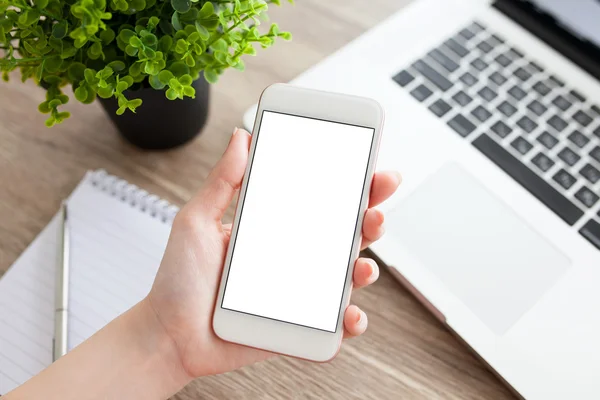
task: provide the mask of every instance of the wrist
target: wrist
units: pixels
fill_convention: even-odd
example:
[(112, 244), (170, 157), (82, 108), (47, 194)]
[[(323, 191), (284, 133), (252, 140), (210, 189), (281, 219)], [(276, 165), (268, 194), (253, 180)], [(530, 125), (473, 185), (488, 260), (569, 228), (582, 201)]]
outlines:
[(143, 298), (131, 311), (133, 312), (132, 321), (135, 327), (133, 329), (138, 339), (140, 351), (144, 354), (145, 365), (149, 370), (148, 372), (156, 378), (164, 382), (164, 388), (168, 395), (174, 394), (181, 389), (193, 379), (186, 372), (181, 360), (177, 346), (164, 327), (153, 308), (148, 298)]

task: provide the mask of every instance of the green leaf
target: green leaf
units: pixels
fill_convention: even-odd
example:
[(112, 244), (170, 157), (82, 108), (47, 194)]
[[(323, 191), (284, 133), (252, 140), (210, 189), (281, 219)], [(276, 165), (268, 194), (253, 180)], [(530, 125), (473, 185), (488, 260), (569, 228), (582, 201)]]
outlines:
[(75, 62), (68, 66), (67, 75), (72, 82), (81, 81), (85, 79), (84, 72), (86, 68), (84, 64), (79, 62)]
[(185, 86), (189, 86), (191, 85), (193, 81), (191, 76), (187, 74), (180, 77), (179, 80), (180, 83)]
[(183, 90), (184, 95), (188, 97), (195, 98), (195, 90), (193, 87), (187, 86), (188, 87), (184, 87)]
[(50, 113), (51, 110), (48, 104), (48, 101), (45, 101), (40, 104), (39, 104), (38, 108), (39, 112), (43, 113), (45, 114)]
[(216, 83), (218, 80), (218, 74), (212, 69), (208, 69), (208, 68), (204, 70), (204, 76), (207, 82), (212, 83)]
[(199, 18), (206, 19), (214, 15), (215, 13), (214, 7), (212, 3), (210, 2), (206, 2), (202, 7), (199, 12)]
[(157, 45), (158, 41), (156, 36), (152, 34), (148, 34), (148, 35), (143, 37), (142, 40), (141, 40), (144, 45), (155, 49)]
[(43, 78), (44, 83), (45, 82), (51, 86), (59, 86), (62, 81), (62, 80), (59, 76), (53, 75), (48, 75)]
[(197, 8), (191, 8), (186, 12), (180, 15), (179, 16), (179, 20), (183, 22), (191, 22), (196, 20), (198, 16), (199, 12)]
[(129, 43), (129, 42), (131, 38), (136, 36), (136, 32), (130, 29), (122, 29), (119, 33), (119, 35), (120, 39), (124, 41), (125, 43)]
[[(209, 32), (200, 22), (196, 21), (195, 24), (197, 31), (200, 36), (201, 39), (204, 40), (208, 40), (209, 36), (210, 38), (210, 34)], [(211, 3), (207, 3), (205, 4), (209, 4)]]
[(161, 83), (163, 83), (165, 86), (174, 76), (172, 72), (168, 70), (162, 70), (157, 76)]
[(173, 40), (171, 36), (162, 36), (158, 42), (158, 44), (157, 48), (164, 53), (168, 53), (170, 50), (172, 46), (173, 42)]
[(245, 70), (245, 65), (243, 61), (241, 60), (240, 60), (232, 67), (238, 70), (243, 71)]
[(141, 39), (136, 36), (134, 36), (130, 38), (129, 43), (132, 46), (136, 48), (140, 48), (143, 47), (143, 43), (142, 43)]
[(67, 35), (68, 29), (68, 22), (65, 20), (53, 25), (52, 30), (52, 36), (57, 39), (62, 39)]
[(127, 109), (127, 107), (125, 106), (121, 106), (116, 112), (117, 116), (118, 114), (119, 116), (124, 114), (124, 113)]
[(112, 97), (114, 93), (114, 91), (112, 87), (109, 86), (104, 88), (100, 87), (99, 86), (98, 91), (97, 93), (99, 97), (106, 99)]
[(84, 87), (86, 86), (81, 85), (81, 86), (77, 88), (74, 92), (75, 97), (78, 101), (83, 102), (88, 98), (88, 90)]
[(141, 52), (144, 57), (150, 60), (154, 59), (156, 55), (156, 52), (150, 48), (143, 48)]
[(117, 60), (109, 63), (108, 66), (109, 67), (115, 72), (120, 72), (126, 69), (126, 65), (124, 62)]
[(133, 111), (138, 107), (142, 105), (143, 101), (143, 100), (138, 98), (136, 99), (132, 99), (128, 101), (128, 107)]
[(96, 79), (95, 77), (96, 73), (94, 70), (87, 68), (84, 71), (84, 75), (85, 81), (89, 84), (94, 84), (96, 83)]
[(228, 45), (226, 41), (222, 38), (221, 38), (211, 45), (211, 48), (216, 51), (227, 51), (228, 49)]
[(283, 32), (279, 34), (280, 35), (278, 36), (287, 41), (292, 40), (292, 34), (289, 32)]
[(35, 4), (36, 8), (41, 9), (45, 9), (47, 6), (49, 1), (47, 0), (35, 0)]
[(105, 46), (109, 45), (115, 38), (116, 34), (115, 33), (111, 28), (107, 28), (107, 29), (102, 31), (99, 36), (99, 37), (103, 44)]
[(183, 28), (179, 20), (179, 14), (176, 12), (174, 12), (171, 19), (171, 23), (173, 28), (178, 31), (182, 30)]
[(178, 96), (176, 91), (172, 89), (168, 89), (166, 92), (166, 97), (170, 100), (175, 100)]
[(184, 13), (191, 9), (191, 1), (189, 0), (171, 0), (171, 5), (175, 11), (179, 12), (180, 13)]
[(154, 76), (149, 76), (148, 80), (152, 88), (159, 90), (163, 89), (165, 87), (165, 83), (164, 83), (160, 80), (158, 75), (152, 75)]
[(159, 23), (159, 27), (162, 32), (166, 35), (172, 35), (175, 31), (172, 24), (169, 22), (165, 20), (161, 20)]
[(129, 69), (129, 74), (134, 77), (140, 76), (141, 74), (141, 70), (142, 66), (141, 62), (136, 62), (130, 66)]
[(169, 71), (171, 71), (175, 77), (180, 77), (186, 74), (190, 73), (189, 67), (185, 64), (182, 62), (175, 62), (170, 66)]
[(136, 56), (138, 52), (138, 49), (130, 45), (127, 45), (125, 49), (125, 53), (130, 56)]
[(54, 56), (47, 58), (45, 61), (45, 69), (50, 73), (54, 73), (58, 71), (62, 65), (63, 61), (59, 56)]

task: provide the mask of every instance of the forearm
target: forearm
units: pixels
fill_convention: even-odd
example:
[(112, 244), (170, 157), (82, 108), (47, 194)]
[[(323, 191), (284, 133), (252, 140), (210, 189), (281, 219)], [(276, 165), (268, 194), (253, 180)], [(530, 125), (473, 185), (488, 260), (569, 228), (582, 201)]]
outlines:
[(175, 345), (166, 334), (148, 302), (144, 300), (106, 326), (89, 339), (36, 376), (4, 397), (6, 400), (41, 399), (51, 400), (112, 399), (124, 399), (163, 400), (174, 394), (191, 380), (182, 367)]

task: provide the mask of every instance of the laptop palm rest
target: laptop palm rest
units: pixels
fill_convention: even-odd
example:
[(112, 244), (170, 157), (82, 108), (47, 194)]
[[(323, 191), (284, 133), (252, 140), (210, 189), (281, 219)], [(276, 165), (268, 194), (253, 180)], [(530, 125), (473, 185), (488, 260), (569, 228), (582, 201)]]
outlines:
[(529, 226), (476, 179), (457, 164), (451, 163), (445, 165), (421, 185), (395, 208), (387, 218), (388, 230), (406, 250), (436, 276), (445, 286), (497, 335), (502, 335), (539, 300), (542, 295), (563, 275), (570, 265), (569, 259)]

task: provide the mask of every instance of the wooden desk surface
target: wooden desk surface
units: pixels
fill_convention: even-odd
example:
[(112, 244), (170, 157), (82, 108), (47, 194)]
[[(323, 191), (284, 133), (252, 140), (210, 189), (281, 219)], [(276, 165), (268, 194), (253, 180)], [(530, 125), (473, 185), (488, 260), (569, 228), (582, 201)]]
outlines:
[[(74, 116), (63, 125), (50, 129), (44, 127), (44, 117), (35, 109), (45, 94), (31, 83), (23, 85), (17, 78), (8, 84), (0, 83), (0, 276), (48, 222), (59, 206), (61, 200), (71, 192), (88, 169), (103, 168), (177, 204), (183, 204), (201, 184), (224, 149), (234, 126), (241, 126), (241, 116), (248, 106), (256, 102), (262, 89), (270, 83), (288, 81), (406, 4), (410, 0), (298, 0), (295, 6), (272, 7), (272, 19), (295, 34), (292, 43), (281, 42), (267, 51), (260, 51), (257, 58), (246, 58), (247, 72), (228, 71), (213, 88), (209, 122), (201, 136), (184, 148), (162, 153), (142, 152), (123, 142), (98, 104), (85, 106), (72, 100), (68, 108)], [(298, 398), (333, 399), (405, 399), (438, 398), (451, 399), (513, 398), (508, 390), (405, 290), (385, 270), (373, 287), (354, 293), (353, 300), (368, 313), (371, 327), (363, 337), (346, 342), (337, 358), (332, 363), (320, 365), (281, 357), (224, 375), (198, 379), (176, 396), (177, 400), (198, 399), (277, 399)]]

